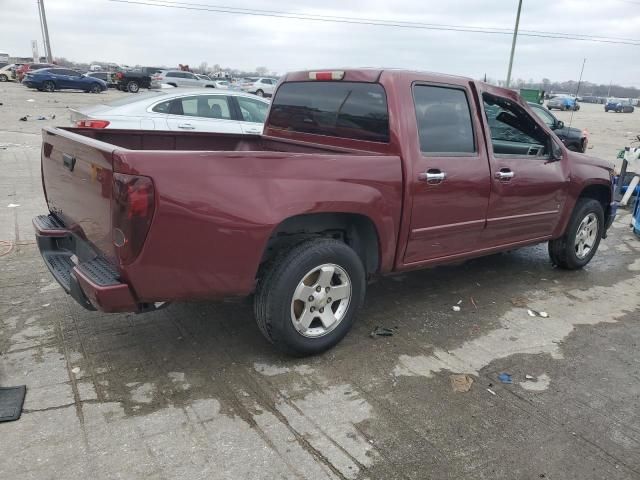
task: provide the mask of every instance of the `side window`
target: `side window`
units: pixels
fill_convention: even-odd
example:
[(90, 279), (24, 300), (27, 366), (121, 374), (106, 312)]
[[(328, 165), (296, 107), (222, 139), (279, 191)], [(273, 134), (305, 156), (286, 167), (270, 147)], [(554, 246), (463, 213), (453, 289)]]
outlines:
[(544, 156), (548, 156), (549, 139), (545, 132), (529, 114), (518, 104), (506, 98), (483, 93), (483, 101), (485, 113), (490, 130), (494, 154), (499, 155), (505, 155)]
[(231, 120), (231, 110), (226, 96), (220, 95), (212, 95), (208, 96), (203, 95), (180, 98), (159, 103), (152, 109), (154, 112), (175, 115), (181, 115), (207, 118)]
[(236, 97), (244, 121), (250, 122), (261, 123), (265, 122), (268, 109), (268, 104), (255, 100), (239, 96)]
[(531, 107), (533, 111), (545, 124), (551, 128), (555, 126), (556, 122), (554, 117), (544, 109), (539, 107)]
[(231, 113), (227, 96), (219, 95), (204, 97), (198, 97), (198, 116), (202, 116), (208, 118), (212, 118), (230, 120), (231, 118)]
[(198, 80), (198, 79), (194, 74), (188, 73), (183, 73), (184, 77), (188, 79), (193, 79)]
[(438, 155), (467, 154), (476, 152), (469, 104), (464, 90), (454, 88), (419, 85), (415, 85), (413, 89), (420, 145), (421, 151), (427, 155)]
[(271, 85), (272, 83), (273, 82), (269, 79), (264, 79), (260, 81), (262, 82), (260, 83)]
[[(178, 104), (180, 103), (176, 100), (172, 100), (168, 101), (162, 102), (154, 106), (152, 109), (154, 112), (167, 114), (172, 113), (172, 105), (174, 104)], [(182, 113), (178, 113), (176, 114), (180, 114)], [(181, 108), (181, 103), (180, 106)]]
[(168, 77), (177, 77), (176, 72), (167, 72), (165, 76)]

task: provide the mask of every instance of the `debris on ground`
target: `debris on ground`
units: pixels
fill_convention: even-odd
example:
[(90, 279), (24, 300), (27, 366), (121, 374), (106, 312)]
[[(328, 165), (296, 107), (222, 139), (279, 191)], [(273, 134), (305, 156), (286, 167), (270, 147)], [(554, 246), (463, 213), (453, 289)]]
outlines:
[(505, 372), (498, 374), (498, 378), (501, 383), (508, 384), (512, 384), (512, 375), (507, 373), (503, 373)]
[(377, 336), (389, 337), (394, 335), (394, 330), (398, 328), (397, 327), (393, 328), (381, 327), (382, 326), (377, 326), (370, 332), (370, 337), (374, 338)]
[(535, 377), (531, 375), (527, 374), (526, 376), (525, 374), (525, 379), (530, 380), (536, 379), (535, 378)]
[(478, 307), (473, 297), (470, 297), (470, 301), (476, 310), (478, 309)]
[(449, 376), (450, 380), (453, 391), (458, 393), (462, 393), (467, 392), (470, 390), (474, 380), (470, 375), (464, 374), (455, 374)]
[(491, 394), (495, 396), (496, 395), (495, 391), (491, 390), (493, 389), (487, 388), (486, 390)]
[(30, 102), (35, 102), (35, 100), (33, 99), (28, 99), (25, 101)]
[(7, 205), (7, 208), (13, 208), (20, 207), (20, 204), (11, 203)]
[(528, 300), (524, 297), (515, 297), (511, 299), (511, 302), (513, 306), (523, 308), (527, 306), (528, 302)]
[(77, 375), (79, 372), (80, 374), (80, 369), (79, 367), (75, 367), (71, 370), (72, 372), (73, 373)]
[(26, 122), (28, 118), (28, 116), (24, 116), (20, 118), (19, 121), (24, 121)]
[(547, 312), (543, 311), (538, 311), (530, 309), (527, 310), (529, 316), (533, 317), (537, 317), (548, 318), (549, 316), (549, 314)]
[(452, 306), (452, 310), (456, 312), (457, 312), (461, 311), (461, 307), (457, 305), (453, 305), (455, 306)]

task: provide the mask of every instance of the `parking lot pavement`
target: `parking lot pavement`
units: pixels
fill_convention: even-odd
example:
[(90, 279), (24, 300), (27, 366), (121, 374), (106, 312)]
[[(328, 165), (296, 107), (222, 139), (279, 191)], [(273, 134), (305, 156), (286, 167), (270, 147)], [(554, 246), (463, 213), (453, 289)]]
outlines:
[[(366, 306), (352, 332), (334, 350), (315, 358), (289, 359), (274, 352), (257, 331), (249, 302), (185, 303), (143, 315), (110, 315), (85, 311), (64, 294), (47, 271), (34, 244), (29, 218), (45, 211), (39, 168), (39, 127), (66, 121), (64, 106), (95, 102), (124, 94), (117, 92), (102, 95), (30, 92), (17, 85), (1, 85), (0, 94), (0, 239), (13, 242), (14, 248), (0, 259), (0, 386), (28, 385), (24, 414), (17, 422), (0, 423), (0, 478), (187, 479), (540, 479), (640, 479), (640, 353), (640, 242), (630, 231), (628, 213), (622, 212), (592, 263), (584, 271), (566, 272), (552, 268), (543, 245), (460, 264), (382, 279), (368, 288)], [(588, 119), (599, 118), (593, 131), (607, 132), (609, 145), (624, 146), (630, 115), (600, 115), (580, 117), (581, 126), (589, 129)], [(469, 392), (453, 392), (450, 375), (466, 373), (474, 380)], [(56, 121), (17, 121), (28, 112), (39, 114), (56, 113)], [(393, 328), (393, 337), (369, 337), (375, 326)], [(548, 312), (548, 318), (528, 315), (527, 309)], [(500, 383), (498, 375), (509, 372), (512, 384)], [(615, 155), (615, 148), (603, 147), (606, 159)]]

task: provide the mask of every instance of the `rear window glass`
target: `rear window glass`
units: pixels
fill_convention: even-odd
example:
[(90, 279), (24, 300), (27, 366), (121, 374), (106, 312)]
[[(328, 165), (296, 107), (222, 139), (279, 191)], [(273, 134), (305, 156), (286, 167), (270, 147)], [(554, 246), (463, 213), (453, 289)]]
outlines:
[(283, 84), (278, 90), (272, 105), (269, 123), (271, 127), (306, 133), (368, 141), (389, 142), (389, 118), (385, 91), (381, 85), (372, 83), (338, 82), (292, 82)]

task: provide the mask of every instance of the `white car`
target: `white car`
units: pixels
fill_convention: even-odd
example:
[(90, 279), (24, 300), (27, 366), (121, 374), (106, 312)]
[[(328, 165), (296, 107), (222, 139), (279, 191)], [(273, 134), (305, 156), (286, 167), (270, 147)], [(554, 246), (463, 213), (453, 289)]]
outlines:
[(255, 94), (261, 97), (269, 97), (273, 95), (277, 81), (277, 79), (261, 77), (249, 77), (244, 79), (240, 85), (242, 91)]
[(207, 77), (204, 79), (190, 72), (178, 70), (160, 70), (151, 76), (151, 88), (161, 88), (161, 84), (167, 84), (176, 87), (199, 88), (215, 88), (215, 83)]
[(127, 96), (106, 104), (101, 104), (74, 109), (70, 109), (72, 125), (77, 127), (94, 128), (177, 131), (185, 131), (242, 134), (261, 134), (269, 106), (269, 101), (248, 94), (228, 90), (220, 91), (210, 89), (194, 90), (173, 89), (153, 91), (133, 96)]

